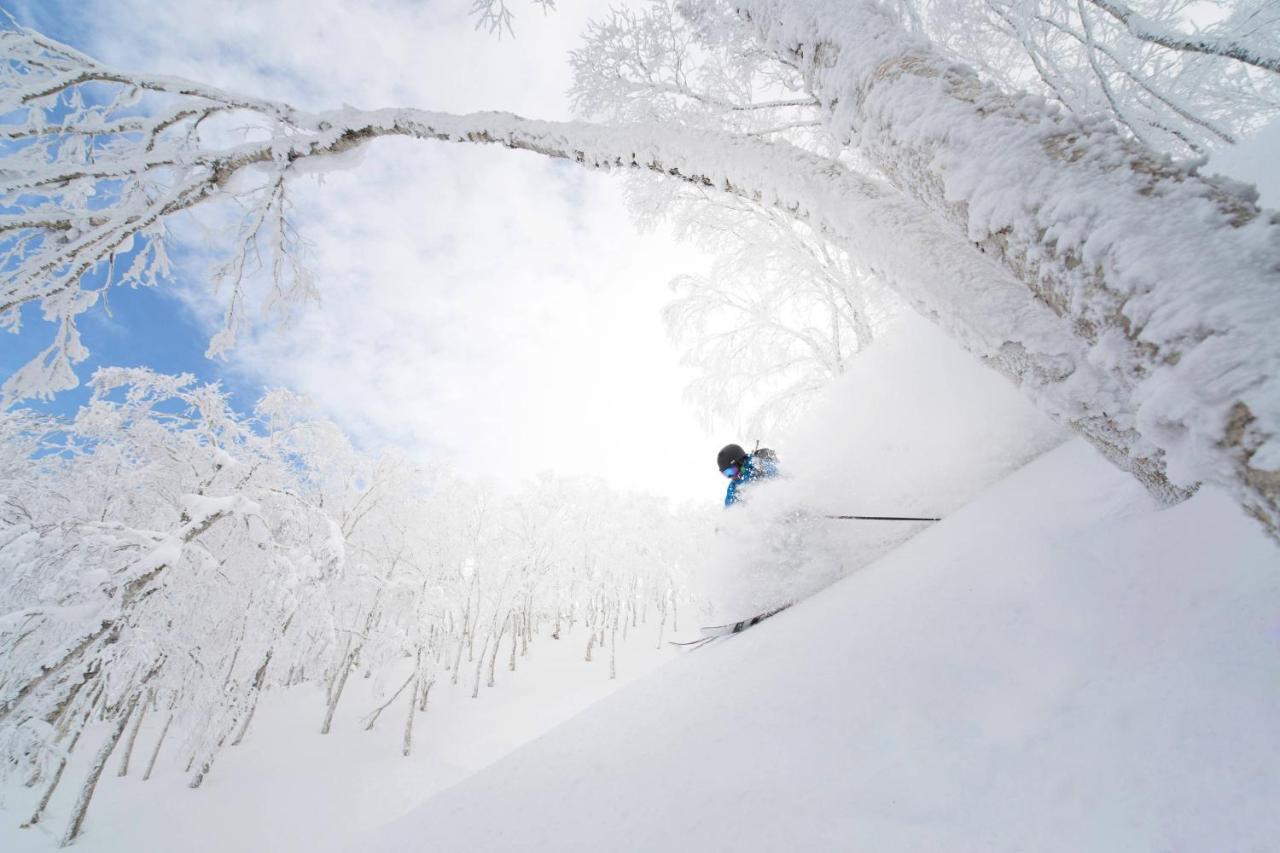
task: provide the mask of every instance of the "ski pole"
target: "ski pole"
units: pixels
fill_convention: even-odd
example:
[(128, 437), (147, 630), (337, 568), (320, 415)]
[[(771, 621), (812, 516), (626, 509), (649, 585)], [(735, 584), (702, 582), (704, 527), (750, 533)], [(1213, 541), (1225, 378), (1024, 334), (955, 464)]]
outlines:
[(887, 516), (842, 515), (827, 515), (823, 517), (828, 519), (845, 520), (869, 520), (892, 521), (924, 521), (929, 522), (940, 521), (940, 518), (930, 517), (909, 517)]

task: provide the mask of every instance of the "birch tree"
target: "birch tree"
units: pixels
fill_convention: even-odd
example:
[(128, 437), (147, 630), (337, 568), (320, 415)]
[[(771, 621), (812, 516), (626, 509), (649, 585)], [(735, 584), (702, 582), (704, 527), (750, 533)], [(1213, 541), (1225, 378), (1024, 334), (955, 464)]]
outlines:
[[(23, 305), (36, 302), (60, 329), (49, 349), (5, 384), (9, 397), (48, 392), (74, 383), (73, 362), (83, 356), (74, 321), (117, 279), (135, 280), (163, 273), (163, 230), (173, 215), (208, 201), (236, 199), (247, 212), (222, 275), (229, 287), (226, 327), (213, 348), (229, 345), (245, 310), (237, 284), (261, 243), (271, 258), (278, 301), (300, 298), (313, 285), (292, 266), (286, 195), (290, 178), (309, 171), (343, 166), (342, 154), (383, 136), (502, 145), (603, 170), (648, 172), (777, 208), (838, 243), (917, 310), (938, 322), (983, 361), (1013, 378), (1043, 410), (1070, 425), (1165, 501), (1179, 500), (1204, 480), (1224, 488), (1273, 535), (1280, 535), (1280, 224), (1259, 209), (1250, 191), (1156, 154), (1106, 116), (1077, 115), (1041, 98), (1008, 92), (908, 28), (897, 11), (870, 0), (740, 0), (729, 5), (692, 3), (691, 14), (710, 14), (713, 33), (728, 10), (752, 32), (752, 46), (797, 72), (840, 156), (817, 154), (789, 141), (676, 123), (632, 125), (540, 122), (506, 114), (449, 115), (418, 109), (302, 111), (278, 102), (224, 92), (187, 81), (120, 72), (28, 30), (5, 32), (4, 113), (10, 119), (4, 190), (13, 211), (4, 218), (6, 262), (0, 275), (0, 317), (13, 328)], [(226, 143), (226, 120), (253, 127), (248, 141)], [(1245, 51), (1258, 73), (1269, 74), (1265, 45)], [(1200, 45), (1237, 62), (1225, 42)]]

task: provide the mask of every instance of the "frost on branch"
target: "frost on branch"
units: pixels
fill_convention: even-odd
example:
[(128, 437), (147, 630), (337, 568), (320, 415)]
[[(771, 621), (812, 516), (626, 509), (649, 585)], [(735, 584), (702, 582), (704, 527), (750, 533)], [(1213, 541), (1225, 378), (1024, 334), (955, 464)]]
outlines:
[[(515, 16), (506, 0), (472, 0), (471, 14), (475, 20), (475, 29), (484, 29), (500, 38), (504, 33), (515, 36), (514, 24)], [(544, 14), (555, 10), (555, 0), (530, 0), (531, 5), (541, 9)]]
[(0, 216), (0, 327), (17, 332), (25, 305), (34, 304), (59, 330), (50, 347), (8, 379), (2, 392), (6, 401), (48, 394), (77, 385), (73, 365), (87, 357), (76, 330), (75, 320), (113, 286), (152, 286), (171, 273), (166, 247), (169, 217), (213, 196), (235, 201), (242, 208), (236, 254), (214, 274), (229, 290), (224, 330), (210, 348), (216, 354), (230, 344), (245, 315), (244, 279), (265, 266), (273, 284), (267, 308), (281, 308), (311, 296), (311, 280), (297, 262), (299, 241), (288, 221), (283, 176), (290, 164), (289, 152), (270, 145), (245, 144), (242, 138), (290, 139), (298, 130), (296, 113), (287, 107), (232, 95), (182, 80), (118, 73), (59, 43), (26, 29), (0, 30), (0, 47), (7, 60), (0, 69), (0, 114), (4, 155), (0, 194), (8, 212)]
[(793, 68), (760, 51), (743, 48), (751, 39), (746, 25), (724, 6), (705, 8), (697, 18), (686, 15), (675, 0), (653, 0), (643, 9), (615, 8), (604, 19), (590, 22), (583, 38), (584, 46), (569, 53), (574, 82), (569, 94), (576, 114), (621, 123), (663, 122), (761, 136), (780, 134), (794, 142), (803, 136), (789, 131), (817, 127), (816, 101), (803, 90), (803, 81)]
[(1006, 88), (1033, 91), (1051, 98), (1077, 117), (1106, 113), (1128, 134), (1149, 147), (1178, 156), (1201, 157), (1268, 123), (1280, 113), (1280, 16), (1269, 0), (1244, 0), (1222, 5), (1222, 17), (1200, 29), (1192, 21), (1196, 4), (1145, 0), (1133, 6), (1111, 0), (946, 0), (942, 2), (896, 1), (906, 24)]

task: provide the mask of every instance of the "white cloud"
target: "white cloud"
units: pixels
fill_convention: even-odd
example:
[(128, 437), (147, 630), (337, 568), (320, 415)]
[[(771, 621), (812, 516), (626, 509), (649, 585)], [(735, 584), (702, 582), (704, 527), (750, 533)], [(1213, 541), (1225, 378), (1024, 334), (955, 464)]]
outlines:
[[(527, 154), (382, 139), (354, 169), (296, 183), (293, 198), (305, 236), (314, 242), (323, 303), (287, 328), (262, 328), (231, 355), (236, 370), (306, 393), (365, 445), (392, 443), (424, 455), (448, 451), (464, 472), (511, 479), (542, 470), (601, 476), (621, 485), (714, 502), (721, 485), (710, 461), (722, 441), (703, 432), (680, 396), (685, 380), (657, 316), (670, 277), (699, 259), (663, 236), (638, 236), (623, 210), (616, 182)], [(567, 52), (588, 13), (585, 4), (566, 4), (548, 20), (532, 10), (518, 25), (518, 39), (500, 41), (473, 30), (462, 2), (191, 2), (171, 5), (128, 0), (93, 4), (94, 53), (113, 64), (200, 79), (220, 86), (315, 108), (401, 104), (456, 111), (501, 108), (554, 119), (566, 115)]]

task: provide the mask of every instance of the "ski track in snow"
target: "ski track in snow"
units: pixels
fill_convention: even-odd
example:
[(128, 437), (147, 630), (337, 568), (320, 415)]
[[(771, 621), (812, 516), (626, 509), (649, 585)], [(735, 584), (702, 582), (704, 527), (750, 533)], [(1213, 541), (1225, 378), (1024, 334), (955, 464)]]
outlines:
[(687, 655), (440, 795), (351, 850), (723, 850), (1010, 851), (1266, 850), (1280, 837), (1280, 687), (1280, 553), (1225, 495), (1209, 490), (1173, 509), (1157, 513), (1141, 488), (1078, 440), (1053, 451), (879, 562), (741, 635)]

